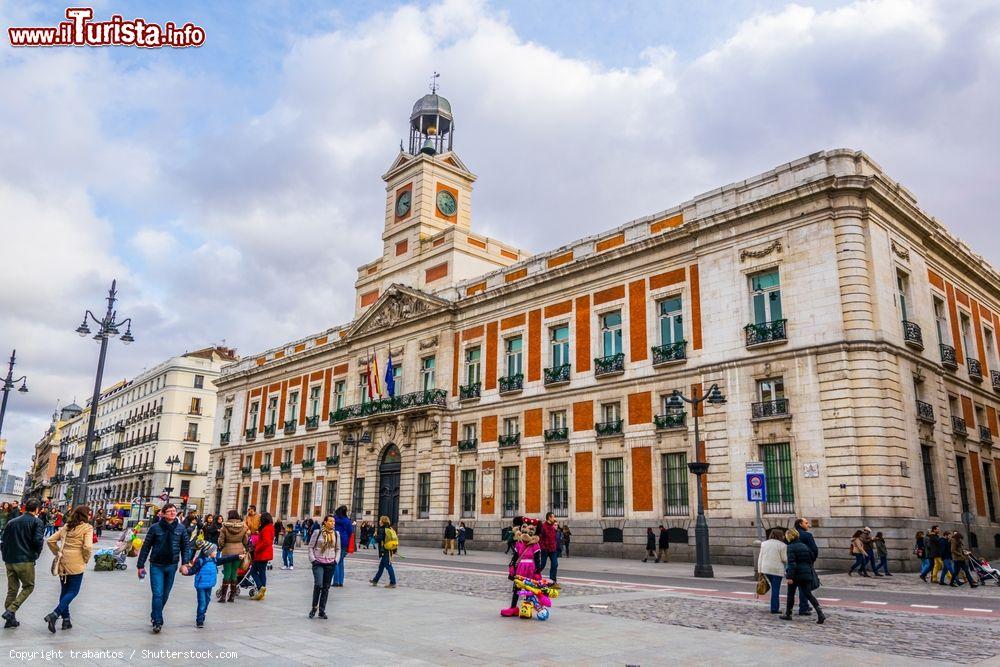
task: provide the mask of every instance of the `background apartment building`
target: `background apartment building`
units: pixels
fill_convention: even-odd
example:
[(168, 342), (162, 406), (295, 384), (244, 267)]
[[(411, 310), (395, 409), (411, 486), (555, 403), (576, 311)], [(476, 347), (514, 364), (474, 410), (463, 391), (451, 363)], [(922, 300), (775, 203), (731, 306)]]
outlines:
[[(1000, 384), (995, 335), (1000, 325), (1000, 282), (996, 270), (918, 208), (915, 198), (861, 151), (822, 151), (598, 235), (535, 256), (471, 231), (472, 174), (450, 149), (451, 108), (445, 99), (432, 94), (418, 101), (411, 117), (411, 143), (384, 175), (387, 195), (382, 257), (359, 268), (355, 320), (226, 366), (218, 381), (220, 410), (212, 453), (216, 510), (262, 507), (282, 518), (325, 513), (344, 503), (357, 518), (394, 517), (406, 538), (436, 542), (446, 519), (465, 521), (474, 531), (473, 546), (498, 547), (501, 528), (516, 514), (554, 512), (573, 529), (575, 549), (604, 554), (638, 552), (647, 526), (667, 525), (682, 554), (692, 542), (697, 486), (686, 465), (700, 457), (710, 464), (703, 493), (716, 562), (750, 560), (758, 527), (745, 491), (746, 463), (763, 462), (768, 482), (763, 527), (788, 526), (796, 515), (812, 517), (827, 565), (846, 556), (849, 533), (865, 524), (886, 533), (894, 558), (909, 562), (913, 532), (934, 523), (954, 529), (967, 519), (975, 546), (992, 554), (1000, 543), (995, 507), (1000, 459), (993, 452)], [(390, 350), (396, 373), (396, 397), (368, 401), (366, 370), (373, 349), (382, 373)], [(716, 383), (728, 402), (699, 408), (701, 441), (695, 443), (691, 412), (668, 401), (673, 390), (699, 396)]]

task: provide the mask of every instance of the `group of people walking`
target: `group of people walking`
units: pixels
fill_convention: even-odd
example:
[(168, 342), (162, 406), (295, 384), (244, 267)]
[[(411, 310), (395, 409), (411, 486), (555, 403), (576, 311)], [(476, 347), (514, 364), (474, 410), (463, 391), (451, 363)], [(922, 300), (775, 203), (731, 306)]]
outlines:
[(877, 532), (873, 535), (870, 528), (866, 527), (853, 533), (850, 545), (850, 554), (856, 559), (847, 572), (850, 577), (856, 570), (862, 577), (868, 577), (868, 567), (872, 570), (872, 576), (878, 577), (885, 576), (889, 577), (894, 576), (889, 572), (888, 563), (888, 552), (884, 537), (882, 532)]
[[(977, 588), (969, 563), (974, 556), (965, 546), (962, 534), (957, 531), (941, 531), (935, 524), (926, 535), (921, 530), (916, 533), (914, 553), (921, 562), (920, 578), (925, 582), (956, 587), (968, 582), (970, 588)], [(960, 578), (964, 573), (964, 581)]]
[[(798, 616), (808, 616), (815, 610), (818, 624), (824, 623), (828, 617), (812, 592), (821, 585), (814, 566), (819, 554), (819, 548), (810, 530), (811, 525), (808, 519), (800, 518), (795, 521), (794, 527), (787, 530), (776, 528), (771, 529), (767, 539), (761, 545), (757, 563), (759, 575), (765, 577), (770, 593), (770, 613), (780, 614), (780, 595), (782, 581), (787, 585), (785, 612), (778, 618), (791, 622), (797, 592), (799, 596)], [(759, 585), (758, 592), (766, 587)]]

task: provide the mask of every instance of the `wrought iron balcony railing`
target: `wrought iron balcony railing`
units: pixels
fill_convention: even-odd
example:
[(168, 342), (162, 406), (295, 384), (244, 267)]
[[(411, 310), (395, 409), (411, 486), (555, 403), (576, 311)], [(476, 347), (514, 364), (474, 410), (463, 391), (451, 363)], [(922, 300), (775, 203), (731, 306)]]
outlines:
[(308, 430), (312, 430), (318, 428), (319, 424), (319, 415), (306, 416), (305, 428)]
[(962, 418), (954, 415), (951, 417), (952, 421), (952, 431), (956, 434), (962, 436), (967, 436), (967, 428), (966, 421)]
[(670, 344), (655, 346), (651, 348), (653, 363), (654, 366), (676, 362), (684, 361), (686, 358), (686, 341), (681, 340)]
[(682, 411), (675, 411), (659, 415), (654, 415), (653, 421), (657, 429), (665, 429), (684, 428), (686, 424), (685, 420), (686, 416), (686, 412)]
[(991, 376), (991, 380), (994, 391), (1000, 392), (1000, 371), (994, 370), (990, 371)]
[(992, 443), (993, 439), (991, 430), (988, 426), (984, 425), (979, 425), (979, 438), (981, 442)]
[(746, 347), (749, 347), (787, 341), (787, 336), (786, 327), (787, 319), (780, 319), (770, 322), (749, 324), (745, 327)]
[(225, 445), (229, 444), (231, 439), (230, 433), (228, 431), (220, 434), (220, 444)]
[(477, 437), (472, 439), (458, 440), (457, 447), (459, 452), (473, 451), (477, 451), (478, 441)]
[(481, 392), (481, 382), (476, 382), (460, 386), (459, 395), (459, 400), (468, 400), (480, 398)]
[(248, 466), (245, 466), (241, 468), (241, 472), (242, 476), (247, 477), (245, 476), (250, 476), (252, 471), (252, 467)]
[(274, 423), (265, 425), (263, 433), (264, 437), (273, 437), (276, 432), (276, 423)]
[(257, 430), (255, 427), (246, 429), (245, 434), (245, 440), (251, 441), (256, 438)]
[(225, 474), (225, 473), (224, 469), (219, 468), (221, 469), (216, 469), (215, 474), (215, 478), (218, 479), (223, 479)]
[(503, 394), (520, 391), (523, 389), (523, 379), (524, 377), (522, 373), (518, 373), (508, 376), (500, 377), (498, 381), (499, 389), (499, 393)]
[(330, 456), (326, 457), (326, 462), (327, 466), (335, 466), (339, 465), (340, 461), (340, 455)]
[(774, 418), (785, 417), (789, 415), (788, 399), (784, 398), (774, 400), (752, 403), (752, 418), (756, 420)]
[(342, 408), (330, 413), (330, 424), (369, 416), (393, 413), (419, 407), (446, 407), (447, 401), (447, 391), (443, 389), (434, 389), (405, 394), (398, 396), (375, 400)]
[(624, 372), (624, 352), (594, 359), (595, 375), (597, 377), (607, 376), (620, 374)]
[(953, 370), (957, 369), (958, 365), (956, 351), (954, 347), (940, 343), (940, 350), (941, 362), (944, 367)]
[(969, 377), (974, 381), (981, 382), (983, 378), (982, 367), (981, 362), (977, 359), (970, 357), (966, 359)]
[(498, 438), (498, 446), (502, 448), (507, 447), (514, 447), (520, 445), (520, 432), (513, 433), (501, 434)]
[(922, 338), (922, 334), (920, 326), (916, 323), (904, 320), (902, 322), (904, 338), (904, 342), (914, 348), (922, 350), (924, 348)]
[(292, 461), (285, 461), (280, 463), (280, 471), (283, 473), (290, 471), (292, 466)]
[(598, 437), (605, 437), (619, 435), (622, 433), (623, 427), (623, 419), (618, 419), (596, 423), (595, 426), (595, 431)]
[(564, 442), (568, 440), (568, 427), (560, 427), (547, 429), (543, 432), (544, 441), (545, 443)]
[(261, 474), (268, 474), (270, 473), (272, 469), (272, 465), (270, 464), (262, 464), (259, 469), (260, 469)]
[(287, 435), (291, 435), (295, 433), (297, 428), (296, 419), (284, 421), (283, 433)]
[(570, 382), (571, 364), (563, 364), (553, 367), (544, 369), (544, 386), (550, 386)]
[(315, 459), (302, 460), (302, 469), (313, 469), (315, 466)]
[(922, 421), (930, 423), (934, 423), (935, 419), (934, 415), (933, 406), (929, 403), (919, 400), (916, 401), (917, 418)]

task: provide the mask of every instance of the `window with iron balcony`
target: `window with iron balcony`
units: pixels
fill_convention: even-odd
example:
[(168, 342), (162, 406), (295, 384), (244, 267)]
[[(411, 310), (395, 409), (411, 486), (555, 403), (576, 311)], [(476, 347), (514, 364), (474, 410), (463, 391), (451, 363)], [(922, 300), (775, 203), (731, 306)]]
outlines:
[(954, 415), (952, 415), (952, 431), (956, 434), (962, 436), (967, 436), (967, 428), (965, 419)]
[(296, 429), (296, 419), (291, 419), (284, 422), (283, 432), (287, 435), (295, 434)]
[(675, 296), (656, 301), (659, 325), (659, 345), (651, 347), (653, 365), (656, 366), (684, 361), (686, 357), (686, 342), (683, 331), (683, 322), (682, 301), (680, 296)]
[(505, 393), (519, 391), (523, 388), (523, 340), (521, 336), (515, 336), (505, 340), (505, 367), (506, 375), (498, 379), (500, 393)]
[(979, 439), (983, 442), (992, 443), (992, 434), (991, 430), (989, 426), (983, 425), (979, 425)]
[(982, 366), (979, 360), (968, 356), (967, 361), (967, 365), (969, 378), (980, 383), (983, 379)]
[(470, 400), (479, 398), (481, 391), (481, 348), (477, 346), (466, 349), (465, 354), (465, 375), (466, 383), (460, 386), (459, 396), (460, 400)]
[(549, 386), (566, 383), (570, 381), (569, 334), (569, 324), (561, 324), (549, 328), (550, 350), (550, 358), (551, 366), (544, 370), (544, 385)]
[(620, 374), (624, 372), (624, 357), (621, 310), (616, 310), (599, 315), (600, 349), (603, 356), (594, 359), (595, 377), (599, 377)]
[(755, 321), (745, 326), (746, 348), (784, 342), (787, 340), (786, 325), (787, 321), (783, 316), (780, 281), (778, 268), (750, 276), (751, 310)]
[(477, 382), (460, 386), (459, 396), (460, 400), (471, 400), (480, 398), (481, 390), (481, 382)]
[(760, 420), (776, 418), (783, 418), (789, 416), (788, 400), (784, 396), (783, 378), (770, 378), (757, 381), (759, 401), (751, 405), (753, 420)]
[(318, 428), (319, 424), (319, 415), (317, 414), (315, 415), (307, 416), (306, 419), (305, 426), (307, 430), (312, 430)]
[(958, 367), (956, 351), (954, 347), (943, 343), (939, 345), (942, 366), (951, 370), (956, 370)]
[(916, 402), (917, 418), (922, 421), (929, 423), (934, 423), (935, 419), (934, 415), (933, 406), (929, 403), (917, 399)]

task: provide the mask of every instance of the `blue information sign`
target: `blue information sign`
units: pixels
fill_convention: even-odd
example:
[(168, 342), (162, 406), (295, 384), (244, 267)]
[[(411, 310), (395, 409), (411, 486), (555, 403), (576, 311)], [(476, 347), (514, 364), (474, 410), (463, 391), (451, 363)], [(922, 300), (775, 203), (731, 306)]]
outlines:
[(750, 473), (748, 472), (746, 476), (747, 494), (747, 500), (750, 502), (766, 502), (767, 497), (766, 490), (766, 481), (764, 473)]

